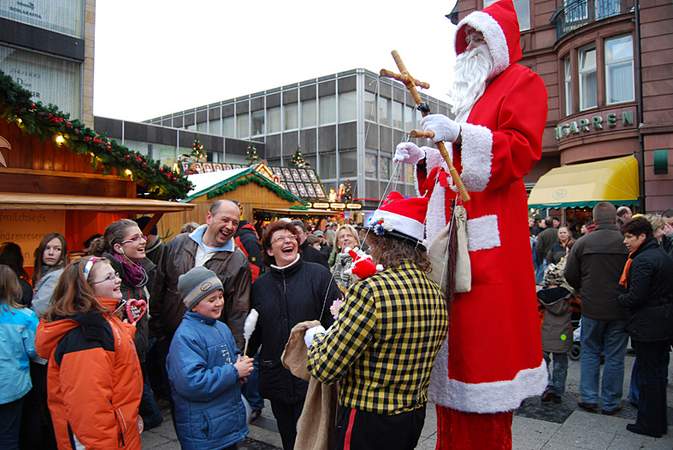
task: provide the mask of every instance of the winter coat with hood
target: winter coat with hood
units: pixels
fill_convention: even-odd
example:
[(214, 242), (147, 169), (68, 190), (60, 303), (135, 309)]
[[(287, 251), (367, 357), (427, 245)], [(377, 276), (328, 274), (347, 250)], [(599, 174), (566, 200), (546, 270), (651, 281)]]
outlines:
[(64, 271), (64, 267), (55, 267), (45, 272), (35, 285), (31, 307), (36, 314), (41, 317), (47, 310), (51, 303), (52, 296), (57, 285), (61, 275)]
[(571, 318), (572, 312), (570, 304), (570, 300), (572, 293), (564, 287), (554, 287), (543, 289), (537, 292), (538, 300), (543, 310), (542, 335), (542, 347), (544, 352), (561, 353), (566, 353), (571, 347), (573, 340), (573, 330), (571, 322)]
[[(184, 233), (179, 235), (171, 241), (164, 253), (161, 268), (164, 279), (163, 288), (159, 297), (152, 302), (150, 311), (153, 323), (153, 332), (168, 336), (172, 336), (186, 312), (177, 289), (178, 278), (193, 268), (198, 247), (203, 245), (202, 238), (207, 226), (203, 225), (190, 234)], [(250, 308), (251, 277), (246, 256), (241, 251), (237, 249), (232, 238), (224, 247), (218, 248), (204, 266), (216, 273), (222, 282), (224, 289), (225, 305), (221, 320), (226, 323), (232, 332), (239, 347), (243, 345), (243, 325)]]
[(38, 355), (48, 360), (48, 402), (59, 450), (74, 448), (74, 437), (88, 449), (141, 449), (141, 440), (137, 424), (139, 407), (143, 388), (143, 379), (133, 339), (136, 327), (123, 322), (113, 312), (119, 300), (98, 298), (107, 313), (90, 312), (48, 322), (41, 321), (36, 336), (36, 348)]
[(582, 315), (594, 320), (601, 320), (606, 321), (626, 319), (626, 310), (618, 303), (619, 287), (618, 282), (627, 258), (628, 252), (623, 242), (623, 237), (616, 227), (613, 216), (609, 222), (598, 222), (595, 230), (577, 240), (573, 246), (567, 258), (565, 273), (565, 277), (569, 284), (578, 292), (582, 302)]
[(226, 325), (218, 321), (190, 311), (186, 313), (172, 340), (166, 363), (175, 409), (175, 426), (182, 448), (186, 450), (211, 449), (228, 447), (240, 441), (247, 435), (246, 412), (242, 402), (238, 373), (234, 364), (239, 353), (232, 334)]
[(281, 356), (290, 335), (291, 330), (297, 323), (312, 320), (320, 320), (326, 329), (333, 321), (329, 308), (333, 301), (341, 295), (331, 277), (330, 272), (319, 264), (307, 262), (298, 256), (297, 261), (285, 267), (279, 267), (272, 264), (267, 272), (259, 278), (253, 286), (252, 305), (259, 313), (259, 319), (247, 354), (254, 354), (258, 345), (262, 345), (260, 355), (260, 392), (263, 397), (288, 403), (298, 402), (305, 397), (308, 386), (307, 382), (293, 376), (281, 363)]
[(627, 277), (629, 290), (619, 295), (618, 300), (620, 304), (628, 310), (628, 320), (626, 329), (633, 340), (644, 342), (664, 341), (673, 339), (673, 261), (658, 244), (655, 239), (651, 238), (645, 242), (629, 257), (632, 261)]

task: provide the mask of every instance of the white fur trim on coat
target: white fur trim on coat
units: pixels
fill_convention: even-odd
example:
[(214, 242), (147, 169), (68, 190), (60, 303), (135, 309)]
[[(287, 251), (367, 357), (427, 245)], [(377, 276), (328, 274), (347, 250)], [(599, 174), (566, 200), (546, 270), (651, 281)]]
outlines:
[(462, 149), (462, 169), (461, 178), (468, 191), (475, 192), (480, 192), (485, 190), (490, 179), (492, 164), (492, 151), (493, 139), (492, 132), (487, 128), (479, 125), (475, 125), (467, 123), (461, 123)]
[(426, 237), (428, 242), (432, 242), (442, 229), (446, 226), (447, 222), (445, 207), (445, 201), (446, 189), (436, 182), (432, 193), (429, 200), (426, 216)]
[[(493, 413), (511, 411), (519, 407), (522, 401), (529, 397), (540, 395), (544, 392), (548, 382), (548, 374), (546, 364), (543, 359), (538, 367), (520, 370), (512, 380), (478, 383), (466, 383), (448, 378), (448, 352), (446, 350), (443, 365), (440, 361), (440, 354), (445, 350), (443, 346), (438, 355), (433, 369), (429, 391), (429, 399), (433, 402), (442, 406), (465, 412), (478, 413)], [(439, 370), (438, 363), (442, 365), (443, 370)]]
[(501, 27), (495, 19), (487, 13), (480, 11), (474, 11), (461, 20), (457, 27), (457, 31), (466, 25), (468, 25), (482, 33), (493, 59), (494, 64), (489, 78), (492, 78), (506, 69), (509, 65), (509, 51), (505, 35)]
[[(448, 171), (448, 166), (441, 155), (438, 149), (430, 147), (421, 147), (425, 151), (426, 157), (426, 169), (428, 172), (432, 169), (438, 166), (442, 167)], [(446, 146), (450, 149), (449, 145)]]
[(500, 247), (501, 243), (498, 225), (498, 217), (495, 215), (488, 215), (476, 218), (467, 220), (468, 251), (476, 251)]

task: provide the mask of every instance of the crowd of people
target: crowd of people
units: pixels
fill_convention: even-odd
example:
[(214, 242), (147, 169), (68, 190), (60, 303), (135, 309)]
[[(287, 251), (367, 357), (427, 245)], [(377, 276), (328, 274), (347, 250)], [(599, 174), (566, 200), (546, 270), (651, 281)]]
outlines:
[(636, 356), (631, 375), (631, 381), (626, 400), (639, 409), (636, 423), (626, 426), (632, 432), (657, 437), (666, 433), (666, 399), (667, 371), (673, 326), (673, 210), (667, 210), (660, 214), (633, 214), (626, 205), (616, 209), (611, 203), (598, 203), (593, 209), (592, 222), (581, 227), (585, 234), (575, 237), (557, 220), (531, 221), (531, 239), (535, 264), (541, 279), (538, 292), (538, 298), (543, 316), (543, 349), (550, 368), (549, 384), (542, 396), (542, 402), (560, 402), (565, 389), (569, 350), (573, 340), (573, 312), (580, 314), (580, 399), (578, 406), (587, 411), (613, 415), (622, 410), (625, 361), (629, 339)]
[[(83, 243), (83, 252), (69, 252), (64, 235), (49, 232), (35, 249), (32, 276), (24, 269), (23, 250), (14, 242), (0, 243), (0, 287), (3, 372), (0, 376), (0, 409), (3, 418), (0, 433), (0, 448), (140, 448), (140, 433), (163, 423), (162, 407), (170, 406), (176, 430), (183, 448), (224, 448), (235, 444), (246, 435), (247, 420), (255, 420), (264, 406), (263, 398), (269, 399), (286, 448), (292, 448), (307, 386), (281, 365), (280, 358), (291, 328), (298, 322), (317, 319), (327, 328), (335, 321), (330, 308), (355, 280), (347, 270), (351, 258), (345, 250), (362, 247), (360, 232), (351, 225), (321, 222), (322, 229), (300, 220), (280, 219), (259, 232), (241, 217), (238, 203), (220, 200), (212, 205), (203, 224), (186, 224), (184, 231), (166, 244), (158, 235), (156, 225), (143, 234), (150, 217), (117, 220)], [(260, 315), (245, 355), (244, 322), (252, 306)]]

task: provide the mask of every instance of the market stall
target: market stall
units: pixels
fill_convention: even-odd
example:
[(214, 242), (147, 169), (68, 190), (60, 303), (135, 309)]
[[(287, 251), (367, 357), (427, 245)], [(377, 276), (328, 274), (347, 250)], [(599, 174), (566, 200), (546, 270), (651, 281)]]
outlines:
[(184, 196), (191, 185), (185, 177), (87, 128), (77, 120), (72, 120), (53, 105), (45, 106), (32, 100), (29, 92), (19, 86), (9, 77), (0, 72), (0, 241), (14, 241), (22, 247), (27, 266), (32, 265), (32, 254), (43, 235), (49, 232), (60, 232), (65, 236), (69, 249), (80, 250), (86, 238), (95, 233), (101, 233), (109, 223), (123, 217), (152, 213), (156, 222), (163, 213), (193, 209), (192, 205), (170, 201)]

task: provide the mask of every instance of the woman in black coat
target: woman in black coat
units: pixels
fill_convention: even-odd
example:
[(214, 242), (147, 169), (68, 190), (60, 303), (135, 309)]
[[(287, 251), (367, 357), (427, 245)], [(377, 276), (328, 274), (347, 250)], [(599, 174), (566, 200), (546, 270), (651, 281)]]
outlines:
[(638, 217), (625, 224), (622, 229), (625, 244), (629, 250), (630, 254), (620, 282), (625, 291), (618, 298), (619, 303), (628, 310), (629, 316), (626, 329), (630, 336), (636, 355), (639, 373), (638, 385), (640, 392), (636, 424), (627, 424), (627, 429), (635, 433), (656, 437), (660, 437), (667, 432), (667, 411), (666, 396), (667, 370), (669, 362), (669, 349), (673, 336), (673, 260), (667, 255), (654, 238), (651, 225), (647, 219)]
[(281, 363), (281, 355), (289, 338), (291, 329), (298, 323), (318, 319), (326, 329), (333, 321), (330, 311), (331, 304), (340, 295), (328, 269), (319, 264), (305, 261), (300, 257), (296, 228), (289, 222), (277, 221), (268, 226), (262, 241), (269, 268), (253, 285), (251, 306), (259, 312), (259, 317), (248, 354), (255, 354), (257, 347), (261, 344), (260, 359), (260, 394), (270, 400), (273, 414), (277, 421), (284, 449), (293, 449), (296, 436), (296, 423), (301, 413), (308, 386), (307, 382), (293, 376)]

